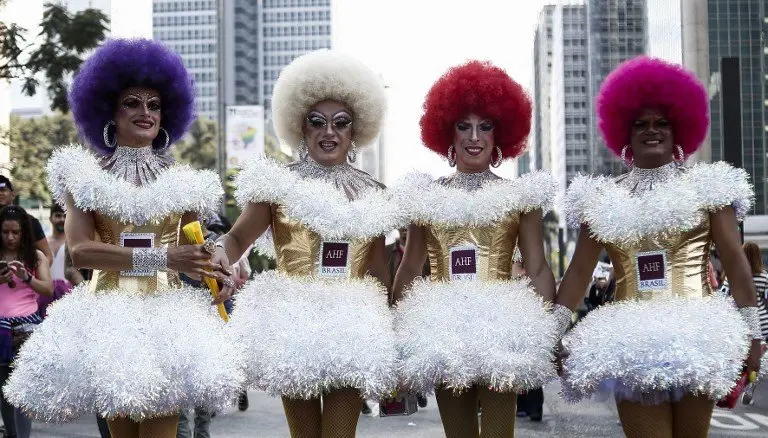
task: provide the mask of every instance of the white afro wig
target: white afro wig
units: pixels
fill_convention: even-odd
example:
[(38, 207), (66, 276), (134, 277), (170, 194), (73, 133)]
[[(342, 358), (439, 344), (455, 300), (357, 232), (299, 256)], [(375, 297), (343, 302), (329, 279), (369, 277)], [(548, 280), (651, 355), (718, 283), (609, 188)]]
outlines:
[(330, 50), (325, 49), (311, 52), (297, 58), (282, 70), (275, 84), (272, 99), (273, 117), (276, 133), (280, 140), (293, 148), (297, 148), (303, 136), (302, 127), (306, 116), (312, 106), (323, 100), (334, 100), (347, 105), (354, 120), (353, 127), (354, 131), (353, 140), (359, 148), (372, 144), (380, 133), (387, 107), (385, 91), (382, 81), (372, 70), (355, 58)]

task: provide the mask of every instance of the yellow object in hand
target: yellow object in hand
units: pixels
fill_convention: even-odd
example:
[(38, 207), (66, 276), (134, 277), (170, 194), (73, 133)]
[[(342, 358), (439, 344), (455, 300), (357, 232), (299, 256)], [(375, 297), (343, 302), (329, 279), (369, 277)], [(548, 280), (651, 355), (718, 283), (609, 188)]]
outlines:
[(749, 382), (752, 383), (756, 381), (757, 379), (757, 374), (755, 371), (751, 371), (749, 375)]
[[(204, 238), (201, 225), (199, 221), (193, 221), (182, 227), (182, 229), (188, 241), (193, 244), (204, 244)], [(216, 280), (211, 277), (203, 276), (203, 280), (209, 288), (214, 299), (218, 299), (219, 288)], [(222, 319), (226, 322), (228, 321), (228, 315), (224, 306), (222, 303), (217, 305), (218, 312)]]

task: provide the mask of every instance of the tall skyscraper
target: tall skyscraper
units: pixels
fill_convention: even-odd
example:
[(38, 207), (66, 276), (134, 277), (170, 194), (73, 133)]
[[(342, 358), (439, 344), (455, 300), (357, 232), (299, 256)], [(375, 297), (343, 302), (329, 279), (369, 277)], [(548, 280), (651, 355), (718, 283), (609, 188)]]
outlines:
[(550, 96), (550, 132), (549, 139), (552, 162), (552, 173), (558, 182), (560, 194), (564, 194), (566, 187), (577, 174), (589, 172), (590, 159), (589, 150), (589, 131), (590, 117), (588, 99), (588, 52), (587, 17), (586, 6), (583, 1), (571, 1), (558, 6), (555, 10), (552, 21), (554, 30)]
[(681, 64), (683, 59), (682, 48), (682, 23), (681, 10), (683, 1), (655, 0), (647, 0), (647, 12), (648, 34), (647, 55), (664, 59), (670, 62)]
[(753, 215), (768, 215), (768, 193), (766, 185), (767, 170), (766, 165), (768, 122), (766, 83), (768, 76), (768, 67), (766, 63), (767, 48), (765, 38), (768, 27), (768, 3), (764, 0), (708, 0), (707, 5), (708, 48), (711, 106), (711, 159), (715, 161), (723, 159), (725, 147), (734, 147), (723, 142), (720, 84), (721, 61), (723, 57), (738, 57), (740, 62), (742, 135), (742, 147), (743, 167), (749, 173), (755, 188), (756, 201)]
[(552, 23), (555, 5), (545, 5), (540, 12), (534, 40), (533, 102), (534, 106), (531, 141), (529, 147), (525, 154), (518, 159), (518, 174), (524, 174), (532, 169), (541, 169), (550, 170), (552, 166), (550, 152), (549, 132), (550, 102), (549, 98), (550, 92), (550, 79), (552, 67), (553, 23)]
[(648, 41), (648, 15), (646, 0), (587, 0), (587, 18), (589, 73), (589, 113), (594, 119), (589, 125), (590, 151), (591, 161), (590, 172), (598, 174), (619, 174), (624, 172), (623, 164), (607, 150), (598, 134), (594, 104), (600, 86), (607, 75), (623, 61), (646, 53)]

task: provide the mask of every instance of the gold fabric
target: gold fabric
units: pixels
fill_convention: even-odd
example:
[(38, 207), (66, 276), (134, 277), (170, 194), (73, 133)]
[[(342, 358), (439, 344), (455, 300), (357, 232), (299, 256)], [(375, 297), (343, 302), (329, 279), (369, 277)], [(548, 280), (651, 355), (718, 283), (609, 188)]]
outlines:
[(431, 281), (450, 281), (450, 248), (469, 245), (477, 247), (477, 280), (483, 281), (496, 280), (508, 280), (511, 276), (512, 259), (517, 238), (520, 220), (520, 212), (515, 212), (488, 226), (475, 227), (453, 226), (441, 224), (427, 224), (426, 240), (431, 270)]
[[(174, 214), (167, 217), (160, 224), (147, 224), (140, 226), (117, 221), (98, 212), (93, 213), (97, 241), (113, 245), (120, 245), (120, 239), (121, 233), (155, 233), (155, 247), (178, 245), (179, 231), (182, 214)], [(150, 294), (158, 290), (181, 287), (181, 282), (177, 273), (172, 271), (158, 272), (152, 276), (137, 277), (121, 275), (120, 271), (106, 271), (94, 270), (92, 279), (89, 285), (89, 291), (94, 292), (118, 289), (131, 291), (146, 294)]]
[[(698, 225), (688, 232), (681, 232), (672, 230), (662, 235), (647, 238), (635, 245), (624, 248), (608, 242), (605, 247), (613, 264), (616, 278), (616, 300), (641, 299), (649, 299), (672, 296), (685, 297), (703, 297), (711, 294), (712, 290), (707, 280), (708, 264), (711, 242), (710, 218), (707, 212), (700, 211)], [(668, 284), (666, 289), (650, 291), (638, 291), (638, 272), (636, 259), (637, 253), (666, 250), (666, 265)]]
[[(283, 206), (272, 207), (272, 227), (274, 244), (277, 258), (277, 268), (280, 273), (290, 275), (315, 277), (319, 274), (320, 262), (320, 251), (323, 240), (319, 234), (306, 227), (297, 219), (288, 217)], [(367, 271), (374, 239), (359, 239), (357, 240), (349, 240), (349, 278), (363, 278)]]

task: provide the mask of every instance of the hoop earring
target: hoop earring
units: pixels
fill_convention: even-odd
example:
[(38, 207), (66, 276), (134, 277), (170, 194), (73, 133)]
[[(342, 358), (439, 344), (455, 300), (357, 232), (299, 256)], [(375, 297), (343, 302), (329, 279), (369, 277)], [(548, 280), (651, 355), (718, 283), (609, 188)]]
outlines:
[(675, 147), (676, 151), (679, 155), (679, 159), (678, 157), (674, 157), (674, 161), (679, 165), (680, 165), (684, 164), (685, 160), (685, 156), (684, 151), (681, 145), (677, 144)]
[(307, 144), (305, 138), (302, 138), (299, 143), (299, 156), (300, 160), (304, 160), (307, 156), (308, 155), (308, 151)]
[(450, 167), (455, 167), (457, 163), (455, 158), (454, 153), (455, 150), (454, 145), (450, 145), (450, 146), (447, 153), (448, 161)]
[(105, 125), (103, 131), (103, 138), (105, 146), (109, 149), (115, 149), (117, 144), (116, 134), (112, 142), (109, 141), (109, 130), (110, 126), (116, 126), (115, 121), (109, 120)]
[(633, 166), (633, 162), (634, 162), (633, 158), (628, 160), (627, 157), (627, 150), (631, 149), (630, 148), (630, 145), (626, 145), (622, 148), (621, 155), (621, 160), (625, 165), (626, 167), (631, 169)]
[(348, 154), (347, 154), (349, 162), (353, 164), (356, 160), (357, 154), (357, 146), (354, 141), (351, 141), (351, 146), (348, 150)]
[(501, 149), (499, 146), (495, 146), (495, 149), (498, 154), (498, 158), (494, 160), (490, 165), (494, 168), (498, 168), (501, 164), (503, 160), (503, 154)]
[(161, 127), (158, 130), (164, 133), (166, 138), (165, 143), (162, 149), (163, 150), (167, 149), (169, 147), (170, 141), (170, 136), (168, 132), (165, 128)]

